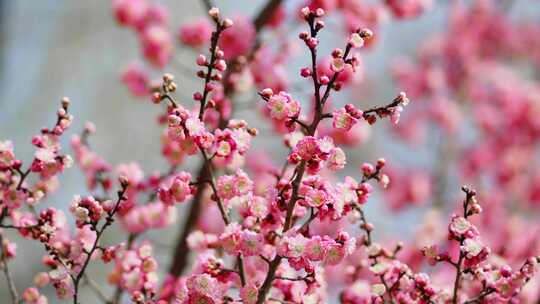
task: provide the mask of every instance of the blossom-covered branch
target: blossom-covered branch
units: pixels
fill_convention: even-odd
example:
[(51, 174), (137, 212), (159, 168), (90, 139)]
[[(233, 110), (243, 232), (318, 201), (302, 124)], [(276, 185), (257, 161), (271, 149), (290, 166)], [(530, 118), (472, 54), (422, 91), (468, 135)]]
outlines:
[[(133, 95), (163, 106), (157, 123), (164, 127), (160, 136), (161, 154), (166, 162), (164, 169), (146, 172), (126, 154), (121, 163), (111, 164), (89, 145), (97, 126), (89, 122), (71, 141), (74, 158), (86, 181), (86, 194), (74, 195), (68, 211), (47, 205), (52, 193), (63, 185), (58, 177), (73, 161), (61, 151), (61, 139), (73, 119), (68, 99), (63, 99), (52, 128), (44, 128), (31, 141), (36, 150), (28, 164), (17, 157), (12, 142), (0, 140), (0, 260), (13, 303), (45, 304), (49, 301), (40, 289), (53, 286), (57, 299), (82, 303), (85, 287), (103, 303), (118, 304), (127, 299), (135, 304), (246, 303), (316, 304), (338, 302), (343, 304), (452, 303), (468, 304), (533, 302), (538, 299), (536, 270), (540, 261), (533, 207), (520, 205), (533, 200), (537, 193), (530, 189), (534, 180), (523, 160), (532, 164), (539, 130), (534, 121), (536, 94), (515, 80), (506, 86), (492, 68), (509, 55), (524, 54), (512, 35), (504, 36), (512, 47), (500, 44), (491, 33), (504, 34), (487, 0), (455, 12), (448, 41), (436, 39), (421, 52), (420, 72), (411, 67), (397, 72), (408, 94), (400, 93), (388, 103), (370, 108), (360, 103), (347, 101), (349, 92), (364, 78), (363, 50), (369, 49), (377, 40), (383, 14), (398, 19), (416, 17), (428, 7), (425, 0), (391, 1), (363, 3), (356, 1), (308, 0), (300, 10), (279, 0), (268, 0), (253, 20), (242, 16), (224, 17), (211, 1), (202, 1), (210, 16), (183, 24), (177, 38), (183, 47), (193, 51), (193, 68), (181, 61), (182, 77), (199, 78), (202, 89), (187, 98), (184, 80), (160, 71), (175, 59), (167, 8), (150, 0), (114, 0), (112, 9), (118, 23), (138, 34), (144, 66), (130, 65), (121, 78)], [(369, 131), (388, 118), (393, 131), (401, 135), (415, 130), (409, 114), (421, 121), (430, 116), (450, 128), (454, 123), (443, 97), (466, 93), (476, 102), (470, 106), (483, 113), (470, 122), (480, 124), (483, 130), (472, 135), (473, 157), (458, 149), (454, 151), (468, 161), (455, 166), (452, 162), (442, 164), (439, 175), (448, 174), (447, 180), (472, 178), (482, 191), (463, 186), (464, 197), (457, 205), (447, 203), (442, 189), (435, 209), (420, 209), (391, 225), (399, 233), (390, 235), (386, 225), (374, 225), (406, 207), (428, 198), (432, 180), (423, 170), (401, 166), (424, 150), (396, 157), (376, 145), (363, 145), (386, 157), (356, 166), (358, 146), (366, 142)], [(12, 274), (17, 242), (11, 236), (7, 240), (6, 230), (43, 247), (42, 269), (19, 294)], [(339, 30), (331, 33), (346, 45), (326, 51), (320, 39), (328, 16), (343, 23), (343, 38)], [(179, 240), (169, 246), (148, 232), (174, 226), (182, 229)], [(427, 98), (427, 103), (446, 106), (431, 113), (409, 111), (420, 107), (418, 98)], [(109, 264), (107, 279), (89, 275), (89, 268)], [(160, 266), (162, 250), (174, 253), (167, 271)], [(121, 242), (105, 238), (113, 223), (117, 224)], [(188, 204), (182, 224), (176, 218), (179, 205)], [(182, 164), (196, 159), (199, 167), (188, 173)], [(295, 37), (288, 34), (299, 23), (308, 27)], [(308, 52), (298, 52), (293, 40), (298, 37)], [(288, 73), (300, 64), (295, 74), (305, 79), (294, 82)], [(473, 72), (478, 66), (492, 72), (480, 77)], [(457, 135), (443, 147), (461, 143)], [(477, 38), (496, 48), (486, 48), (476, 43)], [(466, 19), (473, 29), (455, 25)], [(503, 120), (487, 114), (504, 111)], [(451, 176), (456, 171), (483, 173)], [(443, 214), (453, 211), (447, 226)], [(160, 74), (157, 81), (149, 80), (152, 73)], [(510, 139), (499, 126), (512, 131)], [(113, 292), (107, 294), (104, 284), (109, 284)], [(375, 134), (375, 140), (392, 138)], [(378, 201), (389, 201), (389, 210)], [(241, 110), (242, 99), (250, 100)]]

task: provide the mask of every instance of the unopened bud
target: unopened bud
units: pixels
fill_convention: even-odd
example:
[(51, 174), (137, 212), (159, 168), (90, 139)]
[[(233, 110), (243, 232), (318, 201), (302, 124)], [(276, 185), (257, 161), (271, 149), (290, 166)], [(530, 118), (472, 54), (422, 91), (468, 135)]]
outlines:
[(213, 7), (208, 11), (210, 12), (208, 12), (211, 17), (215, 19), (219, 19), (220, 13), (219, 9), (215, 7)]
[(371, 39), (373, 36), (373, 32), (369, 29), (365, 28), (367, 29), (362, 29), (357, 33), (359, 34), (361, 38), (366, 39)]
[(127, 188), (129, 186), (130, 182), (128, 178), (126, 176), (122, 175), (118, 177), (118, 179), (120, 183), (123, 188)]
[(222, 27), (225, 29), (233, 26), (233, 24), (234, 24), (232, 20), (227, 18), (222, 21)]
[(63, 97), (61, 100), (62, 107), (65, 109), (67, 109), (69, 106), (70, 105), (70, 101), (68, 97)]

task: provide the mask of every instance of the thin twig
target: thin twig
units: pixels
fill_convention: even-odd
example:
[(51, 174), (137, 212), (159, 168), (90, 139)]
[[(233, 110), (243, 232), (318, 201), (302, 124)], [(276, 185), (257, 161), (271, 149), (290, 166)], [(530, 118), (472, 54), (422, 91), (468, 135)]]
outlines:
[[(213, 165), (211, 161), (203, 148), (199, 148), (204, 159), (206, 166), (205, 166), (208, 171), (209, 177), (209, 183), (216, 199), (216, 202), (220, 211), (223, 221), (228, 226), (231, 222), (227, 212), (221, 199), (218, 194), (214, 172)], [(243, 260), (241, 254), (237, 254), (237, 262), (239, 270), (238, 273), (239, 274), (242, 286), (246, 285), (246, 280), (244, 271)]]
[[(11, 299), (13, 304), (17, 304), (20, 303), (19, 295), (10, 270), (8, 264), (7, 259), (7, 255), (4, 250), (4, 240), (3, 235), (4, 234), (0, 233), (0, 260), (2, 265), (2, 269), (6, 278)], [(5, 208), (0, 217), (0, 223), (2, 223), (6, 215), (7, 208), (6, 210)]]
[(94, 292), (103, 303), (108, 303), (108, 301), (104, 293), (101, 289), (97, 282), (96, 282), (86, 274), (84, 274), (83, 278), (88, 285)]
[(78, 304), (78, 298), (79, 286), (80, 282), (83, 277), (91, 259), (94, 253), (98, 248), (98, 244), (100, 239), (107, 227), (109, 227), (114, 221), (114, 216), (118, 210), (122, 201), (123, 201), (127, 198), (124, 195), (127, 189), (128, 185), (122, 184), (122, 189), (118, 193), (118, 198), (113, 210), (108, 213), (105, 222), (101, 228), (96, 230), (96, 238), (91, 248), (87, 254), (87, 256), (78, 274), (75, 276), (73, 281), (74, 287), (73, 303)]
[[(464, 243), (465, 239), (463, 236), (459, 241), (459, 251), (460, 249), (458, 260), (455, 267), (456, 269), (456, 274), (454, 282), (452, 301), (453, 304), (457, 304), (460, 285), (462, 273), (462, 267), (463, 261), (465, 257), (465, 252), (461, 249)], [(464, 218), (467, 219), (470, 214), (468, 208), (474, 196), (474, 192), (471, 191), (466, 188), (462, 188), (466, 194), (466, 197), (463, 206), (463, 210)]]
[(210, 55), (211, 57), (207, 67), (203, 90), (203, 95), (201, 101), (200, 100), (199, 118), (202, 122), (205, 110), (206, 104), (207, 99), (211, 90), (210, 90), (208, 86), (212, 79), (212, 75), (215, 65), (216, 59), (217, 61), (216, 55), (218, 47), (218, 43), (219, 39), (221, 33), (224, 29), (220, 23), (216, 21), (216, 30), (212, 34), (210, 50), (211, 54)]
[(494, 288), (485, 288), (480, 294), (474, 298), (471, 299), (464, 302), (464, 304), (477, 304), (482, 303), (483, 299), (496, 291)]

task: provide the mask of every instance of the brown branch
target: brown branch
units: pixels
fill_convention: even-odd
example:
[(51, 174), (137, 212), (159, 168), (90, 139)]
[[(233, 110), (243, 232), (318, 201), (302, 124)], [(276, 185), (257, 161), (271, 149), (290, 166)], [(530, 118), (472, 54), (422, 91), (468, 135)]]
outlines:
[(104, 232), (114, 221), (114, 216), (119, 209), (121, 202), (126, 199), (124, 195), (128, 187), (128, 184), (122, 184), (122, 188), (118, 192), (118, 198), (113, 210), (108, 213), (105, 222), (101, 228), (96, 231), (96, 238), (90, 250), (87, 254), (87, 256), (79, 272), (76, 276), (72, 277), (74, 286), (73, 304), (78, 304), (78, 295), (80, 282), (83, 277), (91, 259), (93, 254), (98, 248), (99, 241)]
[(309, 226), (313, 220), (317, 218), (318, 214), (318, 212), (315, 212), (313, 207), (311, 207), (310, 211), (310, 215), (308, 219), (306, 221), (300, 228), (299, 230), (300, 232), (309, 231)]
[(19, 169), (16, 169), (17, 173), (20, 175), (20, 179), (17, 185), (16, 190), (20, 190), (22, 187), (23, 183), (28, 176), (30, 172), (30, 167), (25, 171), (24, 172)]
[[(180, 276), (187, 266), (188, 262), (189, 252), (187, 244), (187, 237), (194, 228), (200, 215), (202, 209), (203, 189), (199, 189), (193, 199), (187, 212), (186, 220), (180, 230), (174, 250), (172, 262), (169, 267), (169, 274), (175, 277)], [(271, 0), (259, 13), (254, 20), (257, 35), (260, 33), (264, 25), (282, 1)], [(234, 59), (226, 65), (230, 67), (226, 72), (224, 79), (224, 92), (227, 97), (231, 97), (234, 93), (233, 86), (227, 81), (231, 74), (229, 71), (235, 68), (241, 69), (243, 65), (250, 63), (245, 60), (242, 64), (238, 59)], [(205, 181), (209, 180), (208, 170), (204, 161), (198, 170), (197, 181)], [(228, 122), (228, 118), (220, 116), (219, 128), (225, 128)], [(253, 59), (253, 55), (256, 51), (258, 47), (254, 46), (248, 59), (249, 60)], [(202, 0), (206, 6), (209, 1)]]
[(199, 117), (200, 120), (203, 121), (203, 115), (205, 111), (206, 103), (208, 97), (211, 90), (208, 88), (208, 84), (212, 81), (212, 74), (215, 67), (215, 63), (217, 59), (216, 53), (217, 53), (219, 37), (223, 30), (225, 29), (220, 22), (216, 22), (216, 30), (212, 34), (210, 50), (211, 52), (211, 57), (209, 62), (207, 66), (207, 70), (203, 90), (203, 96), (200, 102)]
[[(216, 202), (220, 211), (223, 221), (228, 226), (231, 222), (227, 212), (221, 199), (218, 194), (214, 172), (212, 163), (208, 156), (203, 148), (199, 148), (204, 159), (205, 167), (207, 169), (209, 176), (209, 183), (214, 194)], [(241, 254), (237, 254), (237, 262), (239, 270), (238, 273), (239, 274), (242, 286), (246, 285), (246, 280), (244, 271), (243, 260)]]
[(211, 0), (201, 0), (201, 1), (204, 6), (207, 12), (209, 10), (214, 6)]
[[(323, 106), (330, 93), (330, 90), (338, 76), (340, 72), (334, 73), (332, 80), (328, 83), (326, 91), (322, 99), (320, 90), (322, 85), (319, 81), (317, 70), (317, 49), (314, 47), (309, 47), (311, 56), (312, 70), (312, 78), (314, 90), (315, 104), (315, 113), (313, 117), (312, 123), (308, 126), (307, 135), (312, 137), (316, 132), (317, 128), (323, 117)], [(292, 192), (291, 197), (287, 205), (286, 217), (283, 229), (283, 233), (287, 232), (293, 225), (293, 214), (296, 203), (299, 198), (298, 192), (306, 169), (306, 162), (302, 161), (296, 168), (295, 177), (292, 184)], [(283, 257), (277, 255), (271, 262), (265, 279), (260, 287), (256, 304), (263, 304), (275, 278), (276, 271), (280, 264)], [(315, 25), (315, 16), (311, 15), (307, 21), (309, 25), (311, 33), (311, 37), (316, 38), (318, 30)], [(348, 44), (343, 56), (346, 61), (351, 48)]]
[[(455, 267), (456, 269), (456, 274), (454, 282), (452, 301), (453, 304), (457, 304), (460, 285), (462, 273), (463, 273), (462, 268), (463, 261), (466, 255), (462, 248), (463, 245), (466, 238), (462, 237), (459, 241), (459, 251), (460, 249), (458, 260)], [(473, 199), (475, 195), (475, 192), (466, 187), (462, 187), (462, 190), (466, 193), (466, 197), (463, 204), (463, 210), (464, 218), (467, 219), (470, 214), (468, 208)]]
[[(13, 304), (17, 304), (20, 303), (19, 295), (16, 287), (10, 270), (8, 265), (6, 253), (4, 251), (4, 241), (3, 234), (0, 233), (0, 260), (2, 265), (2, 269), (6, 278), (8, 288), (11, 298)], [(0, 217), (0, 223), (2, 223), (6, 215), (7, 208), (6, 210), (5, 208)]]
[(7, 224), (1, 224), (0, 222), (0, 228), (5, 229), (13, 229), (17, 230), (26, 229), (33, 229), (39, 227), (39, 225), (22, 226), (18, 226)]
[[(368, 228), (369, 222), (368, 224), (367, 218), (363, 209), (359, 206), (355, 206), (355, 210), (359, 212), (362, 225), (361, 224), (361, 229), (365, 231), (366, 235), (365, 246), (369, 247), (373, 244), (372, 237), (372, 230)], [(388, 284), (385, 279), (383, 274), (378, 276), (380, 281), (384, 286), (387, 293), (390, 299), (390, 303), (394, 303), (392, 292), (392, 288), (389, 288)], [(372, 266), (378, 263), (378, 256), (368, 256), (372, 261)], [(384, 301), (384, 295), (380, 297), (382, 297)]]
[(477, 304), (482, 303), (483, 299), (496, 291), (494, 288), (486, 288), (477, 296), (476, 297), (466, 301), (464, 304)]
[(302, 281), (309, 282), (309, 280), (313, 279), (314, 275), (314, 273), (308, 273), (308, 274), (302, 277), (297, 277), (291, 278), (293, 277), (288, 277), (276, 276), (275, 279), (278, 280), (295, 281)]
[(267, 3), (261, 10), (257, 17), (254, 19), (254, 23), (256, 31), (259, 32), (270, 19), (279, 7), (283, 1), (284, 0), (271, 0), (267, 2)]
[(18, 292), (16, 287), (10, 270), (7, 262), (6, 259), (3, 247), (3, 244), (4, 240), (2, 235), (0, 233), (0, 253), (1, 257), (2, 269), (6, 278), (7, 283), (8, 285), (8, 289), (13, 303), (15, 304), (20, 303)]
[(104, 303), (108, 303), (107, 299), (104, 293), (98, 283), (96, 282), (86, 274), (85, 273), (83, 277), (85, 281), (85, 282), (94, 292), (100, 300)]

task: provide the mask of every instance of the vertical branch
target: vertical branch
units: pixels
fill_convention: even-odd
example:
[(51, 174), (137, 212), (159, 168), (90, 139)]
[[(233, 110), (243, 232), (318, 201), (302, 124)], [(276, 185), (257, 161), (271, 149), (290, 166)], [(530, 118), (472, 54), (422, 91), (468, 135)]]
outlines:
[(445, 196), (449, 180), (450, 168), (452, 161), (454, 157), (454, 146), (453, 137), (443, 139), (439, 144), (437, 156), (438, 161), (437, 163), (439, 164), (436, 170), (436, 187), (434, 195), (433, 203), (435, 208), (440, 209), (444, 207), (445, 200)]
[[(188, 263), (189, 252), (187, 244), (187, 238), (195, 226), (202, 210), (203, 189), (199, 189), (195, 195), (191, 203), (183, 226), (178, 236), (175, 248), (174, 249), (172, 262), (169, 267), (169, 274), (176, 277), (182, 274)], [(282, 0), (270, 0), (255, 18), (253, 22), (256, 29), (256, 36), (260, 33), (262, 29), (272, 15), (282, 2)], [(224, 92), (227, 97), (233, 96), (234, 91), (231, 84), (227, 81), (231, 73), (228, 68), (224, 78)], [(208, 171), (204, 162), (200, 166), (197, 176), (197, 181), (205, 181), (209, 179)], [(235, 58), (226, 64), (231, 68), (237, 68), (241, 69), (243, 64), (248, 64), (248, 61), (241, 63)], [(220, 120), (219, 127), (222, 128), (227, 125), (229, 119), (220, 115)], [(205, 6), (209, 10), (212, 6), (211, 0), (202, 0)], [(253, 55), (257, 48), (255, 45), (247, 59), (252, 59)], [(239, 264), (240, 268), (243, 265)]]
[(207, 12), (209, 10), (214, 6), (211, 0), (203, 0), (201, 1), (204, 6)]
[[(218, 194), (215, 177), (213, 170), (213, 165), (206, 152), (206, 151), (201, 148), (201, 153), (204, 159), (205, 167), (207, 170), (209, 177), (210, 177), (209, 182), (215, 197), (216, 202), (220, 211), (223, 221), (228, 226), (231, 222), (223, 203), (221, 199)], [(242, 286), (246, 285), (245, 271), (244, 273), (243, 259), (240, 253), (237, 256), (237, 262), (239, 270), (238, 271), (240, 278)]]
[(94, 253), (98, 248), (99, 241), (102, 236), (104, 232), (114, 221), (114, 216), (119, 209), (121, 202), (127, 198), (124, 195), (128, 187), (128, 183), (122, 183), (122, 188), (118, 192), (118, 198), (113, 210), (108, 213), (105, 222), (101, 228), (96, 231), (96, 238), (93, 244), (91, 249), (87, 252), (87, 256), (79, 272), (76, 276), (72, 277), (74, 288), (73, 303), (78, 304), (78, 295), (80, 282), (83, 277), (91, 259)]
[[(15, 285), (13, 277), (8, 265), (7, 259), (7, 255), (4, 249), (4, 238), (2, 233), (0, 233), (0, 261), (7, 283), (11, 299), (14, 304), (20, 303), (19, 294)], [(19, 174), (20, 178), (15, 189), (19, 190), (21, 189), (25, 180), (28, 176), (30, 172), (30, 168), (28, 168), (25, 172), (17, 168), (15, 172)], [(1, 211), (0, 220), (0, 226), (2, 226), (4, 220), (7, 215), (7, 208), (3, 207), (5, 208)]]
[[(370, 247), (373, 243), (372, 239), (372, 230), (369, 226), (371, 225), (367, 220), (365, 213), (361, 207), (357, 206), (355, 209), (359, 212), (360, 216), (361, 224), (362, 222), (361, 228), (365, 231), (366, 235), (365, 243), (364, 243), (366, 247)], [(383, 285), (390, 299), (390, 303), (394, 303), (392, 292), (392, 288), (390, 288), (383, 274), (378, 275), (379, 279)], [(372, 266), (377, 264), (379, 262), (377, 256), (369, 256), (372, 261)], [(382, 297), (384, 301), (384, 297), (380, 296)]]
[(210, 50), (211, 54), (210, 55), (211, 57), (208, 65), (207, 66), (207, 70), (203, 90), (203, 96), (200, 102), (199, 118), (202, 122), (205, 110), (206, 104), (207, 99), (211, 90), (207, 87), (212, 79), (212, 73), (214, 69), (214, 64), (216, 60), (217, 45), (219, 40), (219, 37), (224, 28), (220, 22), (216, 22), (216, 30), (212, 34)]
[[(361, 206), (357, 204), (353, 208), (358, 211), (360, 215), (360, 219), (361, 223), (360, 227), (365, 233), (365, 237), (364, 244), (368, 249), (373, 243), (373, 238), (372, 234), (373, 228), (372, 224), (368, 222), (366, 215), (364, 211)], [(392, 293), (396, 286), (389, 286), (385, 279), (383, 274), (377, 276), (380, 281), (384, 286), (389, 298), (390, 303), (394, 303), (394, 299)], [(371, 174), (363, 176), (361, 183), (365, 183), (373, 179), (380, 179), (380, 167), (377, 167), (376, 171)], [(378, 264), (379, 262), (378, 256), (368, 256), (372, 261), (372, 266)], [(380, 298), (382, 298), (384, 302), (384, 295)], [(398, 248), (395, 252), (397, 252)]]
[[(10, 270), (8, 264), (7, 260), (7, 256), (4, 250), (4, 241), (3, 234), (0, 233), (0, 258), (2, 266), (2, 269), (6, 278), (11, 299), (13, 304), (17, 304), (20, 303), (19, 295), (16, 287)], [(2, 224), (6, 214), (6, 210), (5, 208), (0, 217), (0, 224)]]
[(257, 32), (259, 32), (261, 28), (265, 25), (279, 7), (283, 1), (284, 0), (271, 0), (267, 2), (267, 3), (261, 10), (257, 17), (255, 18), (254, 23), (255, 28)]
[[(462, 272), (463, 261), (465, 257), (465, 252), (460, 248), (463, 246), (465, 239), (463, 236), (459, 241), (459, 255), (457, 263), (455, 265), (456, 270), (456, 274), (454, 282), (452, 301), (453, 304), (457, 304), (458, 299), (458, 295), (460, 287)], [(466, 195), (463, 205), (463, 210), (464, 218), (467, 219), (471, 215), (469, 211), (469, 206), (473, 199), (475, 195), (474, 191), (464, 186), (462, 189)]]
[(104, 303), (108, 303), (107, 299), (104, 293), (101, 289), (98, 283), (92, 279), (92, 278), (85, 274), (83, 277), (86, 283), (94, 292), (97, 297)]
[[(204, 92), (200, 100), (201, 105), (198, 116), (199, 120), (203, 121), (206, 108), (206, 102), (210, 92), (212, 91), (211, 86), (211, 82), (216, 79), (212, 75), (215, 65), (219, 58), (218, 54), (219, 50), (218, 43), (220, 35), (227, 27), (226, 22), (228, 20), (220, 20), (220, 16), (212, 16), (216, 24), (216, 29), (212, 34), (212, 38), (210, 50), (211, 56), (210, 61), (206, 63), (207, 69), (203, 88)], [(198, 146), (199, 149), (203, 158), (203, 169), (208, 177), (209, 178), (204, 180), (210, 185), (214, 195), (214, 199), (219, 209), (223, 221), (225, 225), (229, 225), (231, 221), (221, 198), (218, 193), (212, 160), (214, 158), (209, 156), (204, 147)], [(237, 257), (238, 271), (242, 285), (245, 285), (246, 280), (244, 272), (243, 261), (240, 253)], [(165, 94), (166, 98), (168, 98), (174, 108), (177, 104), (171, 95)], [(193, 218), (193, 222), (194, 224), (197, 218)], [(201, 208), (199, 206), (194, 208)]]
[[(312, 46), (308, 45), (310, 50), (312, 69), (312, 78), (314, 90), (315, 106), (315, 111), (312, 122), (307, 129), (307, 135), (311, 136), (315, 135), (318, 125), (325, 117), (323, 114), (323, 106), (325, 101), (328, 97), (335, 81), (340, 73), (336, 71), (331, 80), (327, 85), (326, 91), (322, 99), (320, 93), (321, 85), (319, 81), (316, 64), (317, 64), (317, 53), (316, 46)], [(287, 205), (286, 217), (283, 229), (283, 233), (287, 232), (293, 225), (293, 216), (295, 205), (299, 198), (298, 191), (305, 173), (306, 167), (306, 162), (302, 161), (296, 168), (295, 173), (295, 177), (292, 183), (292, 192), (291, 197)], [(268, 271), (264, 281), (259, 290), (256, 304), (263, 304), (275, 278), (275, 274), (283, 258), (277, 254), (276, 257), (270, 262)], [(315, 39), (320, 28), (316, 28), (315, 15), (311, 13), (307, 20), (310, 30), (311, 38)], [(346, 60), (352, 46), (348, 44), (342, 59)]]

